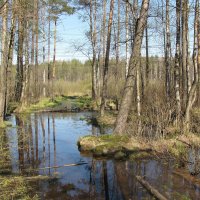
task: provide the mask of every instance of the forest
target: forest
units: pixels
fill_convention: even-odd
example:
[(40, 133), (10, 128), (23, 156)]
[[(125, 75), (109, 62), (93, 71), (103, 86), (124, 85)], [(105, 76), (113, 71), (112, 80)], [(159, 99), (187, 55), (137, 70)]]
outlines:
[[(0, 65), (0, 153), (1, 157), (0, 166), (0, 199), (145, 199), (199, 199), (200, 189), (200, 56), (200, 13), (199, 0), (38, 0), (0, 0), (0, 48), (1, 52)], [(62, 25), (73, 26), (73, 16), (78, 17), (78, 25), (85, 24), (85, 28), (82, 40), (73, 42), (69, 48), (68, 52), (76, 52), (76, 58), (67, 56), (63, 53), (64, 59), (60, 59), (58, 55), (59, 48), (66, 46), (64, 41), (59, 42), (60, 38), (66, 34), (61, 31), (60, 25), (63, 19), (72, 19), (71, 23)], [(82, 34), (78, 29), (73, 31), (73, 35)]]

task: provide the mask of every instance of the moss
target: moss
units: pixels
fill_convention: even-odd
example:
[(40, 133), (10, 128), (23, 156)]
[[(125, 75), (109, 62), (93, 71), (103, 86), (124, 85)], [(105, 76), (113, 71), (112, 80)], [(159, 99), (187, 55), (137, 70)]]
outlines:
[(87, 136), (80, 138), (78, 142), (79, 150), (83, 152), (87, 152), (88, 151), (93, 153), (93, 155), (98, 156), (114, 156), (116, 153), (121, 152), (127, 154), (125, 153), (135, 152), (139, 150), (139, 146), (138, 142), (136, 145), (136, 141), (132, 139), (127, 135), (122, 135), (124, 136), (119, 135), (115, 135), (105, 134), (107, 135), (95, 136)]
[(61, 105), (62, 99), (61, 97), (56, 97), (54, 100), (50, 99), (44, 99), (40, 100), (37, 104), (34, 104), (29, 107), (30, 111), (34, 111), (42, 109), (51, 108), (53, 108), (57, 106)]
[(0, 123), (0, 129), (4, 129), (8, 127), (12, 127), (12, 123), (8, 121), (4, 121), (1, 125)]

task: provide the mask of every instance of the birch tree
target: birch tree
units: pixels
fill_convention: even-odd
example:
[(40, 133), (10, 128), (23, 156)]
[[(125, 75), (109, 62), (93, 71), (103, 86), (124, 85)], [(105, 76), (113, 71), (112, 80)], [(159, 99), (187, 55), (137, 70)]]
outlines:
[(166, 75), (166, 95), (168, 100), (169, 100), (170, 94), (170, 87), (171, 89), (170, 82), (170, 45), (171, 47), (170, 42), (170, 28), (169, 11), (169, 0), (166, 0), (166, 42), (165, 59)]
[(176, 117), (178, 121), (180, 120), (181, 110), (181, 105), (180, 88), (180, 55), (180, 39), (181, 35), (180, 18), (181, 6), (181, 2), (180, 0), (176, 0), (176, 45), (175, 62), (175, 89), (176, 107), (176, 111), (177, 117)]

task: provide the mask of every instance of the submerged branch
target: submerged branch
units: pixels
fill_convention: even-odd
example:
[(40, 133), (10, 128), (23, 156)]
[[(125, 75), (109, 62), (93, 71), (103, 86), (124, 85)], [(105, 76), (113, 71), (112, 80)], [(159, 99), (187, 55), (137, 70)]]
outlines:
[(89, 163), (83, 162), (80, 163), (68, 164), (67, 164), (59, 166), (46, 167), (42, 168), (35, 169), (36, 171), (40, 170), (51, 169), (59, 168), (66, 167), (78, 166), (87, 164)]
[(159, 193), (159, 191), (154, 188), (146, 181), (140, 176), (136, 176), (136, 178), (140, 184), (142, 184), (148, 191), (149, 192), (155, 197), (159, 200), (167, 200), (167, 198), (163, 196), (163, 195)]

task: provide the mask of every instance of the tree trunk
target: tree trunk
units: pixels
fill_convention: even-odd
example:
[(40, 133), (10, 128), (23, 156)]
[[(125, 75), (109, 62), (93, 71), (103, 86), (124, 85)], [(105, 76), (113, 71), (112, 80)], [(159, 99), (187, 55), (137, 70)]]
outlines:
[(8, 103), (10, 98), (11, 86), (11, 81), (12, 83), (11, 76), (11, 71), (13, 59), (14, 43), (16, 27), (16, 13), (15, 0), (13, 0), (12, 3), (12, 10), (11, 23), (9, 39), (8, 46), (8, 51), (6, 67), (5, 84), (5, 99), (4, 110), (4, 114), (8, 113), (7, 112)]
[(198, 75), (198, 71), (200, 67), (200, 21), (199, 16), (200, 18), (199, 11), (199, 0), (196, 0), (195, 7), (195, 11), (194, 30), (194, 46), (193, 55), (194, 73), (194, 80), (191, 87), (188, 97), (185, 113), (183, 125), (184, 131), (185, 132), (189, 131), (190, 127), (190, 112), (194, 103), (196, 98), (197, 86), (199, 77)]
[(105, 63), (105, 59), (106, 45), (106, 27), (107, 11), (106, 13), (107, 0), (103, 0), (102, 8), (103, 12), (102, 21), (102, 61), (100, 73), (101, 81), (100, 79), (101, 86), (100, 95), (100, 97), (102, 93), (103, 81), (103, 70), (104, 70), (103, 68)]
[(51, 39), (50, 41), (51, 35), (50, 31), (51, 33), (51, 26), (50, 15), (49, 13), (48, 20), (48, 98), (50, 95), (50, 86), (51, 74), (51, 70), (50, 55), (50, 45)]
[[(34, 12), (32, 22), (32, 27), (31, 34), (32, 32), (31, 41), (31, 63), (32, 79), (34, 83), (35, 77), (34, 79), (35, 74), (34, 71), (35, 71), (34, 67), (35, 61), (34, 56), (35, 58), (35, 16), (36, 18), (35, 13), (35, 11)], [(33, 88), (31, 95), (31, 97), (34, 97), (34, 90)], [(33, 9), (35, 10), (35, 8)]]
[(164, 0), (162, 0), (162, 30), (163, 38), (163, 42), (164, 52), (163, 50), (165, 56), (166, 54), (166, 27), (164, 17)]
[(166, 94), (167, 100), (169, 100), (170, 94), (170, 45), (171, 47), (170, 42), (170, 29), (169, 12), (169, 0), (166, 0), (166, 42), (165, 59), (166, 75)]
[(187, 80), (187, 63), (188, 53), (187, 34), (188, 36), (187, 30), (188, 32), (187, 23), (187, 18), (188, 0), (183, 0), (182, 3), (182, 100), (183, 98), (182, 106), (184, 110), (186, 107), (187, 100), (188, 94), (188, 90), (187, 85), (188, 87)]
[(116, 62), (115, 75), (114, 73), (115, 79), (115, 94), (114, 99), (116, 103), (116, 110), (118, 110), (118, 99), (119, 97), (118, 98), (119, 91), (118, 93), (119, 87), (118, 83), (119, 77), (119, 69), (120, 65), (119, 64), (120, 48), (120, 37), (121, 33), (120, 29), (121, 27), (120, 22), (121, 24), (120, 19), (121, 21), (120, 12), (120, 4), (121, 0), (118, 0), (118, 5), (117, 20), (117, 32), (116, 36), (117, 34), (116, 41)]
[(126, 1), (126, 20), (125, 25), (126, 23), (125, 27), (126, 25), (126, 65), (125, 72), (125, 76), (126, 78), (128, 74), (129, 62), (129, 3), (130, 2)]
[(106, 45), (106, 16), (107, 12), (106, 14), (106, 8), (107, 0), (103, 0), (103, 58), (105, 62)]
[[(46, 52), (45, 45), (46, 41), (45, 26), (45, 18), (46, 20), (45, 14), (46, 12), (45, 5), (42, 6), (44, 6), (42, 10), (42, 16), (43, 14), (42, 19), (42, 29), (43, 45), (43, 64), (46, 64), (45, 63), (46, 54), (45, 50)], [(43, 97), (46, 97), (46, 70), (45, 65), (44, 65), (43, 78)]]
[[(140, 61), (139, 60), (139, 64), (137, 64), (136, 69), (136, 81), (137, 97), (137, 109), (138, 125), (138, 135), (141, 131), (141, 118), (140, 120), (141, 114), (141, 61)], [(141, 60), (141, 54), (140, 55), (140, 60)]]
[(116, 47), (116, 68), (118, 68), (119, 63), (119, 59), (120, 45), (120, 19), (121, 21), (120, 16), (120, 1), (122, 0), (118, 0), (118, 16), (117, 20), (118, 18), (117, 27), (117, 37), (116, 44), (117, 42)]
[(28, 90), (29, 86), (28, 88), (29, 80), (29, 69), (30, 71), (29, 66), (29, 31), (28, 26), (29, 28), (29, 23), (27, 20), (25, 30), (26, 30), (25, 41), (25, 59), (24, 74), (22, 90), (21, 101), (21, 109), (23, 109), (26, 105), (27, 107), (28, 101)]
[(140, 63), (140, 56), (142, 41), (145, 27), (147, 19), (149, 4), (149, 0), (143, 0), (142, 3), (141, 11), (140, 12), (140, 16), (137, 21), (134, 43), (131, 56), (128, 73), (124, 89), (123, 97), (122, 98), (121, 105), (116, 121), (114, 132), (116, 134), (123, 134), (125, 130), (128, 117), (132, 102), (133, 97), (134, 85), (135, 75), (136, 75), (135, 71)]
[(146, 72), (145, 77), (146, 81), (145, 79), (146, 84), (145, 84), (147, 88), (149, 81), (149, 74), (150, 70), (149, 65), (149, 49), (148, 34), (148, 21), (145, 29), (146, 31), (146, 71), (145, 69)]
[(97, 66), (97, 41), (96, 24), (96, 0), (94, 1), (90, 0), (90, 36), (92, 47), (93, 54), (92, 65), (92, 96), (93, 100), (96, 100), (97, 98)]
[(132, 5), (133, 8), (132, 10), (133, 14), (132, 27), (131, 31), (132, 29), (131, 34), (131, 48), (133, 48), (133, 46), (135, 34), (136, 23), (139, 16), (137, 15), (139, 15), (138, 12), (138, 0), (133, 0), (133, 7)]
[(113, 20), (114, 4), (114, 0), (111, 0), (110, 5), (110, 10), (108, 26), (107, 39), (107, 43), (105, 59), (104, 67), (103, 72), (103, 85), (102, 90), (101, 105), (100, 112), (101, 116), (104, 116), (105, 106), (106, 96), (107, 90), (108, 74), (109, 60), (110, 50), (111, 36), (112, 24)]
[(34, 74), (35, 80), (34, 79), (35, 89), (35, 97), (34, 101), (38, 101), (37, 100), (40, 94), (39, 93), (38, 75), (38, 65), (39, 67), (38, 59), (39, 43), (38, 45), (39, 39), (39, 23), (38, 8), (39, 10), (38, 5), (39, 4), (38, 0), (35, 0), (34, 2), (35, 24), (35, 70), (34, 72), (35, 76)]
[(52, 99), (54, 99), (55, 91), (55, 77), (56, 63), (56, 45), (57, 31), (57, 20), (55, 17), (54, 22), (54, 47), (53, 56), (53, 60), (52, 75), (52, 81), (51, 79), (52, 83)]
[(15, 93), (15, 98), (16, 102), (20, 102), (21, 100), (22, 92), (24, 77), (23, 60), (24, 42), (24, 24), (23, 13), (22, 10), (20, 14), (19, 12), (18, 21), (18, 42), (17, 59), (17, 69), (16, 76)]
[(180, 84), (179, 86), (180, 80), (180, 30), (181, 32), (180, 25), (180, 14), (181, 4), (180, 0), (176, 0), (176, 45), (175, 62), (175, 86), (176, 104), (176, 114), (177, 114), (176, 118), (178, 122), (180, 120), (181, 110), (181, 106), (180, 89)]
[(3, 122), (5, 114), (4, 107), (6, 97), (5, 94), (6, 89), (5, 86), (6, 86), (5, 83), (6, 67), (7, 61), (7, 23), (8, 5), (6, 0), (4, 0), (4, 7), (2, 9), (2, 33), (1, 38), (2, 36), (2, 41), (1, 48), (2, 46), (1, 60), (0, 77), (0, 126)]

